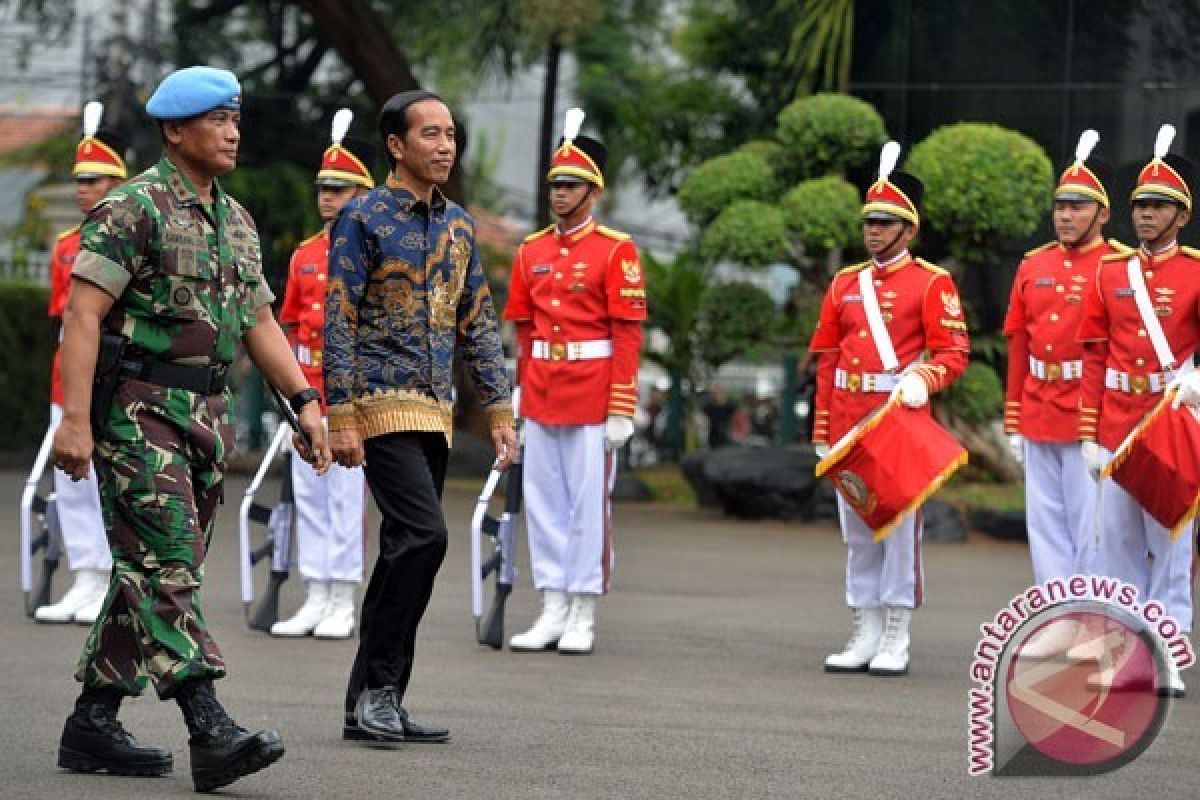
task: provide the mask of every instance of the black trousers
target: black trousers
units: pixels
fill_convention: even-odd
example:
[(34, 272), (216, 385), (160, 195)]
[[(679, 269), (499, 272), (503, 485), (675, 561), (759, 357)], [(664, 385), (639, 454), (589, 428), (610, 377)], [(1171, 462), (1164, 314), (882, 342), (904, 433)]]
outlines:
[(448, 532), (440, 504), (449, 449), (442, 433), (400, 432), (365, 440), (365, 476), (381, 515), (379, 554), (365, 593), (359, 627), (359, 644), (346, 693), (345, 710), (351, 715), (363, 688), (380, 688), (393, 684), (402, 700), (411, 675), (417, 629), (428, 604), (435, 580), (447, 550)]

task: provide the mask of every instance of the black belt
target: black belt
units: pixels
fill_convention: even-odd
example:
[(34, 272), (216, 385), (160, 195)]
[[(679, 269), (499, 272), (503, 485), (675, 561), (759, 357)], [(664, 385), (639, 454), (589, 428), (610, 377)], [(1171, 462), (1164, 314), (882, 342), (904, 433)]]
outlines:
[(122, 359), (120, 366), (122, 375), (166, 388), (182, 389), (206, 395), (221, 394), (227, 386), (228, 365), (220, 364), (205, 366), (195, 366), (183, 365), (151, 358), (127, 359)]

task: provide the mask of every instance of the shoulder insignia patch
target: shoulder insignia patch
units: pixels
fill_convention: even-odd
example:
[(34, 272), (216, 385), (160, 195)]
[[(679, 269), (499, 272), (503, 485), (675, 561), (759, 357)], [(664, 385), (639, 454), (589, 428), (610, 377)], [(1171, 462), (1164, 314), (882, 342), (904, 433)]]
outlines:
[(837, 275), (844, 275), (853, 274), (858, 272), (869, 264), (868, 260), (845, 267), (838, 271)]
[(554, 225), (551, 225), (528, 235), (524, 238), (524, 242), (529, 242), (537, 239), (549, 233), (554, 229)]
[(914, 259), (920, 266), (933, 273), (939, 275), (949, 275), (948, 271), (922, 258), (918, 257)]
[(595, 230), (599, 233), (613, 239), (620, 241), (628, 240), (631, 238), (629, 234), (601, 225), (597, 225)]

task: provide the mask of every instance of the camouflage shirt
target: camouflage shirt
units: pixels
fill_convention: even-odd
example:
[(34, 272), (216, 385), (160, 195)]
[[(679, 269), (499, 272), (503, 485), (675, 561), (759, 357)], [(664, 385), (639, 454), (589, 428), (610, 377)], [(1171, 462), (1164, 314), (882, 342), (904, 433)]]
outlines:
[(124, 334), (136, 348), (166, 360), (195, 365), (232, 362), (240, 336), (254, 324), (257, 311), (274, 298), (262, 275), (258, 236), (251, 215), (213, 181), (213, 202), (206, 207), (187, 178), (165, 156), (154, 166), (114, 190), (91, 211), (82, 226), (81, 250), (71, 274), (94, 284), (117, 299), (105, 322), (107, 329)]
[(333, 226), (326, 303), (324, 368), (331, 430), (356, 427), (365, 438), (401, 431), (427, 431), (451, 434), (453, 402), (453, 356), (458, 346), (492, 425), (512, 422), (510, 392), (496, 316), (476, 245), (474, 220), (435, 188), (431, 205), (391, 181), (346, 204)]

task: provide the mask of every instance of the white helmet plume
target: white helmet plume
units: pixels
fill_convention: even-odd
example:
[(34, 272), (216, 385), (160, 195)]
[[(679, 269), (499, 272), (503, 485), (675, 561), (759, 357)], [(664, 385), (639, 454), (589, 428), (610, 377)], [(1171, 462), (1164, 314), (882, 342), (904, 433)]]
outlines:
[(1075, 157), (1076, 163), (1083, 164), (1089, 158), (1100, 138), (1098, 132), (1093, 129), (1087, 129), (1081, 133), (1075, 152)]
[(563, 138), (568, 142), (573, 141), (579, 134), (586, 115), (582, 109), (577, 107), (566, 110), (564, 121)]
[(1167, 154), (1174, 139), (1176, 132), (1175, 127), (1169, 124), (1165, 124), (1160, 127), (1155, 141), (1154, 154), (1155, 159), (1161, 159)]
[(879, 181), (886, 181), (897, 165), (901, 151), (901, 147), (897, 141), (888, 141), (883, 147), (881, 151), (878, 174)]
[(335, 113), (332, 121), (331, 138), (333, 145), (340, 145), (349, 129), (354, 115), (350, 109), (346, 108), (342, 108)]
[(88, 137), (94, 136), (98, 129), (104, 108), (103, 103), (96, 101), (91, 101), (86, 104), (83, 111), (83, 134)]

